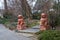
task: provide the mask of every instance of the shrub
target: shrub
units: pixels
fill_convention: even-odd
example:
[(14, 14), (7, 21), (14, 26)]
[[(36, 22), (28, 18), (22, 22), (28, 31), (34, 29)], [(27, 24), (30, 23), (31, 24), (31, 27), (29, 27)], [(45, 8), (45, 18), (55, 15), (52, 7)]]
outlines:
[(39, 34), (38, 39), (39, 40), (60, 40), (60, 31), (52, 30), (48, 31), (44, 31), (38, 32), (38, 36)]
[(33, 19), (38, 19), (39, 21), (40, 18), (40, 14), (42, 13), (34, 13), (33, 15)]
[(25, 22), (27, 27), (32, 27), (38, 25), (39, 25), (39, 20), (32, 20), (30, 21), (26, 19)]
[(3, 25), (5, 25), (7, 29), (8, 28), (11, 30), (15, 30), (17, 26), (17, 22), (11, 22), (13, 23), (7, 22)]
[(0, 23), (3, 24), (4, 24), (4, 23), (9, 21), (9, 19), (1, 18), (0, 19)]
[(3, 17), (7, 19), (11, 19), (13, 15), (11, 12), (7, 12), (3, 14)]
[(49, 21), (50, 25), (54, 25), (55, 26), (59, 25), (59, 21), (60, 17), (58, 14), (52, 14), (54, 13), (50, 14), (49, 15)]
[(27, 23), (28, 28), (29, 27), (32, 27), (38, 25), (39, 24), (36, 20), (35, 22)]
[(11, 22), (15, 21), (16, 23), (17, 21), (17, 16), (13, 15), (13, 13), (9, 12), (7, 12), (3, 14), (4, 19), (7, 19)]
[(58, 27), (56, 26), (60, 26), (60, 14), (58, 14), (58, 13), (54, 11), (50, 11), (48, 15), (49, 20), (48, 18), (49, 22), (50, 27), (51, 25), (52, 30), (54, 30)]
[(3, 14), (3, 18), (0, 17), (0, 23), (5, 25), (7, 28), (12, 29), (10, 30), (16, 29), (17, 21), (17, 17), (12, 14), (13, 13), (7, 12)]

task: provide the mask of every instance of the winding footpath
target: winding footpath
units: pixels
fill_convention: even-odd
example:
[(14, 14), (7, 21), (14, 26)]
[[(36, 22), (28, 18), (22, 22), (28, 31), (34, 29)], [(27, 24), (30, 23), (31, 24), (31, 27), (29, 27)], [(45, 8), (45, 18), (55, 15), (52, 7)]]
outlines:
[[(3, 26), (5, 25), (0, 24), (0, 40), (33, 40), (35, 39), (31, 37), (34, 35), (30, 34), (22, 33), (17, 33), (8, 29)], [(34, 29), (34, 28), (33, 27), (33, 29)]]

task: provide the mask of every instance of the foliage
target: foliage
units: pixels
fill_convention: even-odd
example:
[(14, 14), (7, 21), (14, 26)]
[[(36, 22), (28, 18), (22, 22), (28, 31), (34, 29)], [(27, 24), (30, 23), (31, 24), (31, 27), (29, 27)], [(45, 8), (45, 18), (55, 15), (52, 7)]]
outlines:
[(39, 20), (40, 19), (40, 15), (41, 13), (36, 12), (34, 13), (33, 14), (33, 19), (38, 19)]
[(0, 23), (4, 24), (4, 23), (9, 21), (9, 20), (4, 18), (0, 18)]
[(49, 24), (55, 26), (56, 26), (60, 25), (60, 14), (55, 13), (53, 12), (49, 12)]
[(50, 26), (54, 27), (55, 29), (56, 26), (60, 26), (60, 2), (58, 3), (55, 2), (52, 8), (54, 9), (50, 11), (49, 12), (49, 16), (48, 14), (49, 18), (49, 22)]
[(13, 13), (7, 12), (3, 14), (3, 17), (7, 19), (11, 19), (13, 15), (11, 14)]
[(38, 40), (60, 40), (60, 31), (54, 30), (46, 30), (48, 31), (44, 31), (38, 32)]
[(53, 9), (58, 10), (56, 11), (60, 10), (60, 2), (58, 3), (55, 2), (55, 6), (54, 4)]
[(16, 29), (17, 22), (11, 22), (10, 19), (2, 18), (0, 18), (0, 23), (5, 25), (7, 29), (8, 28), (11, 30)]
[(13, 19), (8, 19), (4, 18), (0, 18), (0, 24), (5, 24), (7, 22), (15, 22), (18, 20), (16, 19), (15, 18), (14, 21), (13, 20)]
[(40, 24), (38, 22), (40, 21), (36, 20), (32, 20), (30, 21), (28, 20), (24, 21), (26, 22), (27, 27), (32, 27), (38, 25)]
[(3, 25), (5, 25), (7, 29), (8, 28), (11, 30), (15, 30), (17, 26), (16, 27), (17, 23), (18, 22), (11, 22), (13, 23), (7, 22)]
[(17, 21), (17, 17), (14, 15), (12, 14), (14, 13), (12, 13), (8, 11), (9, 12), (4, 13), (3, 15), (4, 19), (9, 19), (11, 21)]
[(3, 24), (8, 28), (12, 30), (12, 29), (16, 29), (17, 22), (16, 24), (17, 21), (17, 17), (13, 16), (12, 14), (7, 12), (6, 14), (5, 12), (3, 16), (5, 17), (1, 18), (0, 16), (0, 23)]

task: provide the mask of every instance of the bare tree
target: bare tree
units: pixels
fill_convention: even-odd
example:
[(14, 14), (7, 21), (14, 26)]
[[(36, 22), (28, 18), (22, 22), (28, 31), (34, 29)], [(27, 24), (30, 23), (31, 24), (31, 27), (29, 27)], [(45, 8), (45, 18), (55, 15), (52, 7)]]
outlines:
[(21, 14), (22, 16), (22, 9), (20, 0), (8, 0), (8, 7), (9, 11), (13, 13), (13, 15), (17, 16), (17, 15)]
[(4, 2), (5, 12), (9, 11), (8, 10), (7, 4), (7, 0), (4, 0)]
[(28, 0), (4, 0), (5, 10), (7, 10), (8, 8), (9, 12), (12, 12), (15, 16), (16, 14), (16, 16), (20, 14), (23, 15), (27, 16), (29, 19), (32, 19), (32, 14), (31, 9), (27, 1)]
[(53, 1), (49, 0), (37, 0), (36, 4), (35, 5), (34, 9), (38, 10), (42, 10), (41, 11), (46, 13), (51, 7), (51, 2)]
[(27, 0), (21, 0), (22, 5), (21, 3), (21, 5), (24, 11), (22, 12), (25, 12), (26, 16), (30, 19), (32, 19), (32, 14), (31, 9), (28, 3), (27, 4)]

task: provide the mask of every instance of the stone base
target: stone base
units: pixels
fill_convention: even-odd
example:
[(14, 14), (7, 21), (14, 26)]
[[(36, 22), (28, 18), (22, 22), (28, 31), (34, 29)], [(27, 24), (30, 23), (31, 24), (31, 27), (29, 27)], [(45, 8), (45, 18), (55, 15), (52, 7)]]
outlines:
[(18, 33), (35, 33), (40, 31), (40, 30), (39, 26), (35, 26), (33, 27), (28, 29), (22, 30), (17, 30)]

